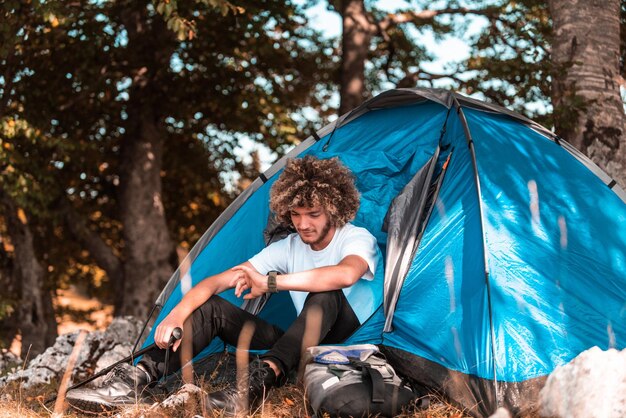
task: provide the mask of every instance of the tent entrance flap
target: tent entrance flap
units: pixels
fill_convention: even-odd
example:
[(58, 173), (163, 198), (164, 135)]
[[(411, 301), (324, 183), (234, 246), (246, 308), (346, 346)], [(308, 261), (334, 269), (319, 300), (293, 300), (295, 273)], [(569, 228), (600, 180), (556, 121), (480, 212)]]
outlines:
[(452, 154), (451, 149), (447, 148), (442, 149), (438, 146), (433, 155), (423, 167), (416, 173), (399, 194), (395, 197), (390, 205), (383, 224), (383, 229), (388, 232), (385, 277), (384, 307), (385, 321), (384, 332), (390, 332), (392, 328), (392, 322), (399, 293), (433, 209), (439, 192), (449, 160)]

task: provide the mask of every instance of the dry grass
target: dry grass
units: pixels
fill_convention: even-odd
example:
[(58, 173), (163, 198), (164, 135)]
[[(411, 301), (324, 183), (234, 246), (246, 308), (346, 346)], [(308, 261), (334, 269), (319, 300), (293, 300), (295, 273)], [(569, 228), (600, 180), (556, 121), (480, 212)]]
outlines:
[[(29, 391), (25, 391), (16, 384), (12, 384), (0, 390), (0, 418), (15, 417), (37, 418), (54, 416), (52, 409), (54, 404), (44, 405), (45, 400), (56, 393), (55, 384)], [(155, 408), (149, 405), (140, 404), (129, 407), (115, 414), (111, 413), (93, 414), (84, 414), (68, 409), (64, 416), (68, 417), (101, 416), (118, 416), (122, 418), (192, 418), (198, 416), (215, 418), (223, 416), (220, 412), (207, 411), (201, 396), (192, 396), (185, 405), (172, 409)], [(296, 385), (287, 385), (281, 388), (273, 390), (268, 401), (248, 417), (263, 418), (311, 417), (313, 412), (305, 405), (303, 389)], [(408, 411), (398, 415), (402, 418), (463, 418), (468, 416), (444, 401), (435, 399), (428, 409), (417, 411)], [(207, 385), (202, 388), (208, 391), (214, 390)]]
[[(19, 384), (13, 383), (0, 389), (0, 418), (16, 417), (35, 418), (58, 416), (53, 413), (54, 403), (44, 403), (58, 392), (58, 381), (47, 386), (24, 390)], [(72, 289), (62, 293), (56, 302), (62, 309), (64, 327), (59, 331), (68, 332), (78, 329), (103, 329), (111, 320), (110, 307), (103, 307), (75, 293)], [(186, 404), (173, 409), (155, 408), (150, 405), (143, 404), (133, 405), (115, 413), (84, 414), (68, 408), (62, 416), (73, 418), (89, 416), (94, 417), (118, 416), (122, 418), (193, 418), (199, 416), (215, 418), (223, 416), (220, 412), (207, 411), (201, 396), (192, 396)], [(294, 385), (286, 385), (272, 391), (269, 398), (261, 407), (248, 417), (255, 418), (262, 418), (312, 417), (312, 412), (307, 406), (302, 386)], [(406, 411), (399, 418), (464, 418), (469, 416), (446, 402), (435, 398), (428, 409), (416, 411)], [(202, 385), (202, 389), (209, 393), (221, 387), (206, 383)], [(19, 353), (19, 344), (11, 350)], [(213, 381), (215, 375), (208, 378)], [(215, 370), (219, 369), (219, 363)]]

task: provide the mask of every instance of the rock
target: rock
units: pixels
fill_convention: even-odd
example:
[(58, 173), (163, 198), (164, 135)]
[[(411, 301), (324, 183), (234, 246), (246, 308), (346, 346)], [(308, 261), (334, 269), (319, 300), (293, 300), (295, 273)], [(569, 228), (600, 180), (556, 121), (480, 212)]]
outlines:
[(41, 354), (36, 357), (29, 363), (27, 368), (8, 375), (0, 379), (0, 387), (8, 383), (15, 381), (22, 381), (24, 389), (39, 385), (49, 384), (55, 378), (63, 374), (69, 356), (78, 335), (78, 331), (70, 334), (65, 334), (57, 338), (54, 345), (48, 348)]
[[(83, 343), (73, 371), (73, 381), (77, 382), (93, 374), (93, 370), (99, 370), (130, 354), (134, 340), (141, 330), (141, 322), (131, 317), (120, 317), (114, 319), (106, 331), (95, 331), (87, 335)], [(21, 381), (24, 388), (28, 389), (34, 386), (48, 384), (55, 379), (59, 380), (65, 371), (69, 357), (79, 334), (79, 331), (62, 335), (57, 338), (54, 345), (32, 360), (26, 369), (12, 373), (0, 378), (0, 387), (14, 381)]]
[(22, 360), (16, 355), (6, 349), (2, 349), (0, 352), (0, 376), (6, 374), (15, 372), (18, 368), (22, 366)]
[[(131, 344), (118, 344), (112, 349), (105, 352), (99, 357), (96, 363), (94, 370), (94, 374), (99, 372), (104, 369), (128, 356), (131, 352), (132, 346)], [(104, 375), (94, 380), (90, 385), (97, 387), (105, 379), (106, 375)]]
[(501, 407), (497, 409), (494, 414), (493, 414), (488, 418), (511, 418), (511, 414), (510, 413), (506, 408)]
[(141, 330), (142, 322), (130, 316), (126, 316), (124, 317), (116, 317), (104, 332), (103, 338), (107, 340), (115, 341), (120, 344), (134, 344), (136, 338)]
[(601, 418), (622, 418), (626, 416), (626, 349), (619, 351), (612, 349), (604, 351), (596, 346), (582, 353), (566, 365), (557, 367), (549, 376), (544, 387), (540, 393), (540, 415), (544, 417)]
[(198, 401), (202, 395), (206, 395), (204, 391), (199, 387), (189, 383), (184, 385), (175, 393), (167, 398), (162, 402), (153, 405), (151, 409), (175, 409), (188, 404), (192, 401)]
[[(132, 349), (136, 338), (140, 331), (142, 324), (130, 317), (122, 317), (114, 319), (101, 338), (107, 343), (101, 345), (104, 347), (111, 347), (103, 352), (98, 356), (94, 356), (96, 360), (94, 370), (94, 374), (130, 355)], [(104, 378), (104, 375), (90, 383), (94, 386), (98, 386)]]

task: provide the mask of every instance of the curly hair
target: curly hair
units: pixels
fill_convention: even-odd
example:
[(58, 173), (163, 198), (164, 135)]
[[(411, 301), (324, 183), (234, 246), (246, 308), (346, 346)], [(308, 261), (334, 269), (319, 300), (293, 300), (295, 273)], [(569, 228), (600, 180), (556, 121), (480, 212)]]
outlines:
[(311, 156), (306, 156), (300, 159), (292, 159), (288, 161), (284, 170), (272, 187), (270, 194), (270, 208), (280, 223), (286, 226), (293, 227), (290, 215), (292, 208), (321, 206), (327, 215), (332, 226), (339, 227), (354, 219), (360, 203), (360, 196), (354, 184), (354, 177), (350, 170), (341, 163), (337, 157), (329, 159), (321, 159)]

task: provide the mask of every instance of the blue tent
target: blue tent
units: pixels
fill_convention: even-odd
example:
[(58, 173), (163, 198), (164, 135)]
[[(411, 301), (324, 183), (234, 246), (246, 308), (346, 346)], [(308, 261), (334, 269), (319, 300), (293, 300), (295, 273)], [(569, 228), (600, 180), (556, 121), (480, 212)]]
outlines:
[[(443, 395), (476, 416), (488, 415), (501, 405), (519, 415), (534, 410), (538, 391), (550, 372), (592, 346), (623, 349), (626, 344), (626, 194), (607, 175), (565, 141), (529, 119), (499, 107), (444, 90), (402, 89), (388, 91), (370, 100), (308, 138), (259, 177), (223, 213), (196, 244), (155, 303), (159, 313), (157, 323), (179, 302), (184, 291), (205, 278), (246, 260), (265, 246), (264, 236), (269, 214), (268, 191), (289, 158), (313, 155), (323, 158), (337, 157), (354, 172), (363, 201), (354, 223), (374, 233), (387, 262), (376, 275), (385, 281), (384, 304), (346, 343), (370, 342), (380, 344), (394, 366), (413, 381)], [(287, 291), (272, 297), (264, 306), (247, 306), (269, 321), (286, 328), (296, 315)], [(215, 340), (202, 355), (222, 350), (224, 344)], [(220, 295), (236, 304), (241, 304), (230, 290)]]

